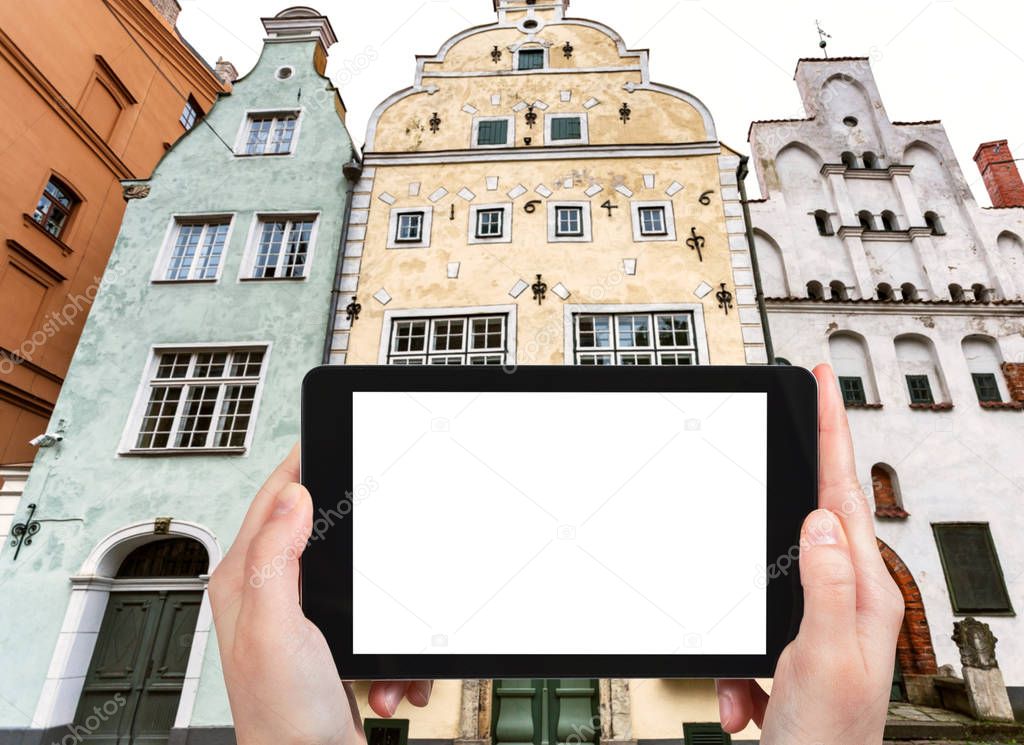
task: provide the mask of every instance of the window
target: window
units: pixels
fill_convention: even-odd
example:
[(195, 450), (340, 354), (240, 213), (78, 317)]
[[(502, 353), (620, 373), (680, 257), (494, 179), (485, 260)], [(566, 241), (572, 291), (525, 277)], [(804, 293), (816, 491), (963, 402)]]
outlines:
[(513, 138), (512, 133), (512, 117), (502, 117), (500, 118), (484, 118), (475, 120), (473, 142), (476, 147), (504, 147), (511, 146)]
[(928, 375), (907, 375), (906, 378), (910, 399), (912, 405), (931, 405), (935, 403)]
[(556, 225), (555, 230), (556, 236), (563, 237), (568, 237), (581, 236), (583, 233), (583, 211), (581, 207), (556, 207)]
[(825, 300), (824, 290), (821, 282), (815, 281), (811, 281), (807, 283), (807, 297), (812, 300)]
[(298, 116), (296, 112), (283, 113), (249, 114), (242, 151), (243, 155), (273, 155), (288, 154), (293, 152), (297, 130)]
[(544, 69), (545, 65), (545, 52), (542, 50), (520, 50), (518, 53), (518, 69), (523, 71)]
[(895, 300), (895, 294), (893, 288), (888, 283), (880, 283), (877, 287), (876, 291), (878, 299), (881, 301), (891, 301)]
[(825, 236), (830, 236), (834, 235), (829, 214), (824, 210), (819, 210), (814, 213), (815, 222), (817, 229), (820, 235)]
[(668, 201), (660, 201), (656, 202), (632, 202), (634, 241), (674, 241), (676, 237), (676, 231), (672, 203)]
[(179, 121), (186, 131), (192, 129), (202, 114), (202, 112), (197, 101), (190, 95), (185, 104), (181, 115)]
[(849, 296), (847, 286), (842, 282), (837, 280), (830, 283), (830, 300), (840, 302), (849, 300)]
[(882, 212), (881, 217), (884, 230), (890, 232), (898, 231), (899, 227), (898, 220), (893, 212), (887, 210)]
[(911, 283), (905, 283), (901, 285), (902, 301), (907, 303), (920, 301), (920, 296), (916, 286)]
[(393, 209), (390, 214), (390, 221), (387, 248), (394, 249), (427, 248), (430, 244), (433, 209), (412, 208), (410, 209)]
[(504, 211), (501, 209), (482, 209), (476, 212), (476, 237), (482, 239), (500, 237), (503, 232), (503, 227)]
[(997, 377), (991, 373), (972, 373), (972, 379), (979, 401), (983, 403), (1002, 402), (1002, 397), (999, 388)]
[(871, 212), (866, 210), (858, 213), (858, 218), (860, 226), (865, 230), (870, 231), (875, 230), (875, 224), (874, 217)]
[(933, 211), (929, 211), (924, 214), (926, 226), (930, 228), (933, 236), (942, 236), (946, 234), (940, 219), (938, 215)]
[(720, 724), (716, 723), (683, 723), (684, 745), (728, 745), (732, 743), (731, 736), (723, 730)]
[(849, 169), (854, 169), (858, 168), (858, 161), (856, 156), (851, 152), (846, 152), (842, 153), (841, 158), (842, 163)]
[(866, 392), (862, 378), (858, 377), (846, 377), (840, 376), (838, 379), (844, 402), (846, 406), (862, 406), (867, 404)]
[(960, 615), (1001, 615), (1014, 613), (1001, 566), (988, 523), (946, 523), (933, 525), (933, 531), (947, 583), (954, 612)]
[(904, 510), (897, 477), (895, 472), (888, 464), (878, 463), (873, 466), (871, 470), (872, 488), (875, 506), (875, 513), (877, 517), (906, 519), (910, 515)]
[(306, 270), (311, 251), (316, 223), (316, 216), (278, 217), (263, 216), (258, 221), (251, 269), (248, 273), (247, 279), (300, 279), (306, 276)]
[(957, 303), (965, 302), (965, 294), (962, 286), (954, 283), (948, 286), (951, 301)]
[(484, 204), (470, 207), (468, 243), (472, 244), (491, 243), (506, 243), (511, 242), (511, 225), (512, 209), (511, 204)]
[(698, 364), (698, 358), (692, 313), (647, 313), (641, 314), (583, 314), (575, 316), (575, 364), (587, 366), (603, 365), (640, 366), (688, 366)]
[(158, 281), (212, 281), (218, 279), (230, 229), (231, 218), (205, 219), (176, 219), (172, 233), (170, 249), (163, 272), (154, 279)]
[(366, 741), (366, 745), (408, 745), (408, 739), (409, 719), (371, 719), (367, 718), (363, 723)]
[(391, 365), (418, 366), (459, 366), (463, 365), (478, 366), (504, 365), (507, 357), (507, 315), (422, 318), (405, 318), (393, 320), (387, 362)]
[(546, 139), (547, 144), (586, 144), (589, 138), (587, 117), (582, 114), (565, 115), (561, 114), (550, 114), (545, 117)]
[(265, 363), (266, 348), (228, 350), (216, 349), (159, 352), (153, 361), (151, 377), (146, 384), (148, 394), (132, 449), (139, 451), (177, 450), (242, 449), (246, 447)]
[(880, 162), (878, 156), (872, 152), (864, 152), (862, 158), (865, 169), (876, 169), (880, 168)]
[(65, 229), (75, 208), (80, 201), (71, 189), (55, 177), (51, 177), (46, 185), (33, 214), (33, 219), (49, 233), (55, 237), (59, 238)]
[(422, 241), (424, 216), (424, 212), (409, 212), (398, 215), (397, 228), (396, 227), (395, 241), (400, 243), (417, 242)]
[(975, 302), (983, 304), (988, 304), (992, 302), (993, 296), (992, 291), (982, 284), (974, 284), (972, 286)]

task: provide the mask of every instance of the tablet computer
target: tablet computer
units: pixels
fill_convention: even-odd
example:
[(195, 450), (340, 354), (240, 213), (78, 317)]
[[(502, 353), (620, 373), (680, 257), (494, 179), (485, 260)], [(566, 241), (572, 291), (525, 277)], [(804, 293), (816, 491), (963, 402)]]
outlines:
[(303, 383), (301, 478), (314, 497), (314, 532), (302, 559), (302, 605), (307, 616), (324, 632), (344, 679), (596, 677), (643, 678), (770, 677), (783, 649), (797, 633), (803, 607), (797, 566), (801, 523), (817, 501), (817, 404), (815, 379), (805, 370), (789, 367), (521, 367), (513, 372), (491, 367), (350, 367), (314, 369)]

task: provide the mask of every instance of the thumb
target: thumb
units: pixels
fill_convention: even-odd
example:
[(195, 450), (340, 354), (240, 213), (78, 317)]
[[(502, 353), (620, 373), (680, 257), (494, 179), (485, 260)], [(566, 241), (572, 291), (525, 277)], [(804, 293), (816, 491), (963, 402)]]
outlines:
[(301, 484), (287, 484), (278, 494), (272, 512), (251, 540), (245, 559), (245, 582), (240, 617), (255, 624), (257, 628), (273, 628), (262, 623), (280, 625), (291, 617), (300, 617), (299, 594), (299, 560), (311, 535), (312, 501), (308, 492)]
[(848, 541), (841, 523), (837, 516), (829, 510), (819, 509), (809, 515), (804, 523), (801, 535), (800, 575), (804, 593), (804, 612), (798, 639), (812, 650), (824, 650), (834, 648), (856, 638), (856, 578)]

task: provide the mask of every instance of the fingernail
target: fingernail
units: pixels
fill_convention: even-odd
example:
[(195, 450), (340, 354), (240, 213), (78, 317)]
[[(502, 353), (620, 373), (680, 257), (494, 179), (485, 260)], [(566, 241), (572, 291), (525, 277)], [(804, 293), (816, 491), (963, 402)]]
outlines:
[(394, 714), (397, 708), (401, 698), (402, 692), (393, 688), (389, 688), (386, 693), (384, 699), (385, 707), (390, 715)]
[(723, 725), (727, 724), (731, 719), (734, 708), (732, 698), (728, 693), (720, 693), (719, 697), (720, 715)]
[(812, 546), (835, 545), (838, 543), (838, 524), (835, 516), (829, 510), (819, 510), (811, 521), (807, 536), (808, 543)]
[(286, 514), (292, 511), (298, 502), (301, 494), (300, 490), (292, 486), (284, 488), (279, 494), (275, 506), (274, 515), (277, 516)]

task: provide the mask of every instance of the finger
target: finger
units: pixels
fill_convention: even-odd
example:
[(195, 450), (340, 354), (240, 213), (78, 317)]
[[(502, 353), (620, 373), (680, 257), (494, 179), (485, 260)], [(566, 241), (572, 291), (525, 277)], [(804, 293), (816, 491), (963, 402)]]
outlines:
[(820, 509), (810, 514), (803, 524), (799, 565), (804, 597), (804, 612), (798, 639), (811, 650), (852, 649), (856, 643), (857, 582), (848, 542), (841, 522), (830, 510)]
[(253, 538), (261, 529), (273, 512), (276, 498), (285, 486), (299, 482), (300, 444), (296, 443), (284, 461), (278, 465), (258, 491), (249, 508), (232, 546), (224, 560), (234, 557), (240, 561), (245, 557), (249, 549), (249, 545)]
[(389, 718), (393, 716), (411, 684), (408, 680), (372, 683), (368, 698), (371, 709), (381, 717)]
[(880, 559), (875, 536), (874, 521), (868, 503), (857, 479), (854, 452), (845, 408), (832, 367), (822, 364), (814, 370), (819, 390), (819, 443), (820, 449), (819, 482), (819, 507), (833, 511), (840, 518), (851, 546), (853, 560), (860, 570), (875, 572), (884, 568)]
[(769, 701), (769, 694), (754, 680), (749, 680), (749, 686), (753, 712), (753, 721), (759, 729), (763, 729), (763, 724), (765, 715)]
[(754, 713), (751, 699), (749, 681), (742, 679), (735, 680), (717, 680), (716, 684), (722, 728), (730, 734), (736, 734), (742, 731), (750, 722)]
[(432, 692), (433, 681), (427, 680), (425, 681), (414, 681), (407, 690), (406, 697), (411, 704), (420, 708), (427, 706)]
[(272, 506), (272, 513), (250, 541), (245, 563), (245, 582), (239, 614), (240, 622), (263, 631), (290, 626), (304, 620), (299, 601), (299, 560), (311, 532), (312, 502), (308, 492), (300, 484), (289, 484), (281, 490)]

